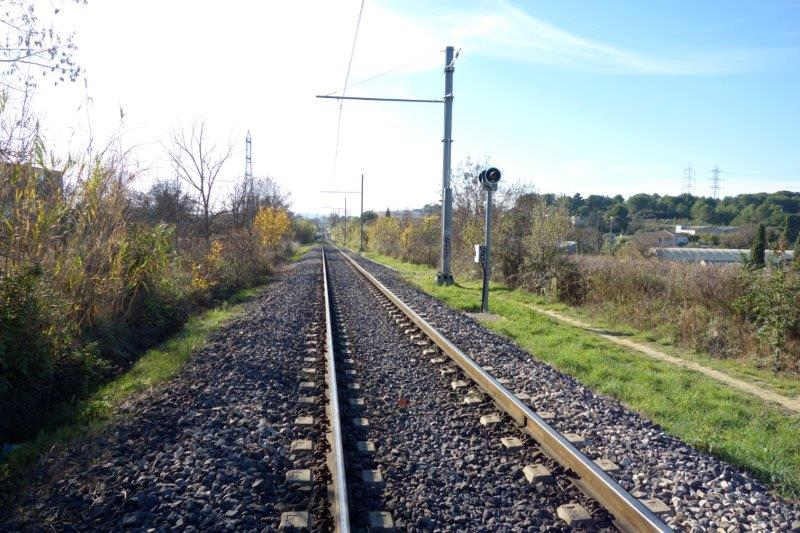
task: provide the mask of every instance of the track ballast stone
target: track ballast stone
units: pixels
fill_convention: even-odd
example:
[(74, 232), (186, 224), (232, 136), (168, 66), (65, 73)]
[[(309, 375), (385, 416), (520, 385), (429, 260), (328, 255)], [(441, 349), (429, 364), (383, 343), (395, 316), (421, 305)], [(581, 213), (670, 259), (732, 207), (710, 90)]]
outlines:
[(666, 433), (656, 425), (612, 399), (596, 394), (572, 378), (533, 358), (509, 340), (487, 330), (466, 314), (450, 309), (440, 301), (412, 286), (391, 269), (352, 254), (354, 259), (418, 313), (425, 313), (429, 322), (481, 365), (493, 367), (492, 375), (509, 380), (508, 388), (516, 393), (524, 392), (532, 396), (528, 403), (536, 412), (548, 411), (557, 415), (549, 423), (562, 433), (574, 432), (589, 439), (583, 450), (589, 457), (609, 459), (619, 466), (619, 470), (608, 473), (627, 490), (640, 499), (657, 498), (668, 505), (670, 512), (661, 517), (671, 526), (680, 531), (800, 531), (800, 506), (777, 496), (748, 472), (694, 448)]
[[(344, 424), (352, 525), (363, 528), (368, 512), (383, 511), (391, 514), (398, 531), (568, 531), (572, 530), (557, 515), (558, 506), (579, 502), (592, 513), (591, 531), (613, 531), (609, 514), (578, 491), (560, 467), (542, 455), (530, 437), (522, 433), (508, 417), (488, 427), (478, 423), (482, 414), (498, 412), (486, 396), (479, 404), (464, 404), (464, 398), (474, 391), (474, 387), (452, 389), (451, 380), (464, 378), (459, 371), (442, 376), (441, 366), (430, 362), (431, 355), (422, 353), (431, 346), (418, 345), (410, 326), (398, 324), (369, 286), (368, 282), (335, 252), (328, 253), (336, 321), (346, 329), (345, 335), (337, 334), (337, 352), (350, 359), (355, 373), (346, 380), (361, 387), (348, 393), (364, 399), (363, 407), (344, 401), (346, 420), (366, 418), (368, 425)], [(525, 465), (545, 462), (553, 473), (554, 483), (529, 483), (523, 472)], [(374, 453), (359, 453), (353, 441), (374, 442)], [(520, 448), (506, 448), (502, 438), (517, 437), (524, 443)], [(380, 471), (382, 484), (372, 483), (364, 472)]]
[[(327, 419), (324, 412), (324, 319), (322, 315), (320, 253), (314, 252), (274, 283), (249, 308), (247, 313), (214, 335), (207, 346), (194, 356), (175, 379), (125, 406), (120, 420), (97, 436), (41, 461), (31, 485), (13, 510), (0, 517), (0, 531), (89, 531), (106, 530), (207, 531), (276, 531), (283, 512), (295, 510), (309, 513), (314, 531), (330, 530), (330, 520), (326, 486), (331, 478), (325, 465)], [(311, 380), (301, 372), (304, 367), (317, 367), (315, 404), (299, 404), (299, 383)], [(290, 488), (285, 481), (286, 472), (293, 469), (311, 469), (313, 483), (301, 489)], [(291, 453), (292, 441), (312, 439), (312, 453)], [(296, 416), (313, 415), (316, 424), (305, 429), (294, 425)], [(321, 324), (316, 345), (305, 344), (313, 323)], [(303, 361), (316, 348), (320, 356), (317, 365)]]

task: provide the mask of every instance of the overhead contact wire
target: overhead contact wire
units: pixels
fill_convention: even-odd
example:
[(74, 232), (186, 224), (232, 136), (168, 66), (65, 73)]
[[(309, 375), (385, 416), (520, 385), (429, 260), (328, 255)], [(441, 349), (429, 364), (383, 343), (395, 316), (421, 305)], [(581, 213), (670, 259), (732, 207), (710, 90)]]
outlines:
[[(348, 86), (351, 70), (353, 60), (356, 47), (359, 30), (362, 18), (365, 0), (362, 0), (360, 6), (354, 35), (352, 44), (351, 51), (342, 92), (342, 96), (345, 96)], [(335, 150), (333, 170), (333, 176), (335, 179), (338, 160), (340, 145), (340, 140), (343, 106), (343, 101), (340, 100), (339, 105), (337, 122), (336, 146)]]

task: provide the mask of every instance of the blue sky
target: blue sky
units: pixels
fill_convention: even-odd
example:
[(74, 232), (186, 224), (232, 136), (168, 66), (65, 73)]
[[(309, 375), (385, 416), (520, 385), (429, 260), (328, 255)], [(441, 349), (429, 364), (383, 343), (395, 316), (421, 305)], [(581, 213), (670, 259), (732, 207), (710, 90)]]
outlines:
[[(504, 171), (504, 181), (526, 184), (542, 192), (596, 194), (681, 193), (683, 168), (692, 163), (697, 179), (695, 194), (710, 194), (710, 170), (717, 164), (723, 171), (723, 194), (800, 189), (800, 103), (800, 2), (736, 2), (584, 1), (516, 2), (497, 0), (439, 2), (367, 0), (353, 61), (349, 95), (438, 98), (443, 92), (443, 48), (450, 43), (463, 51), (456, 63), (453, 164), (466, 158), (487, 159)], [(362, 169), (367, 177), (366, 207), (376, 209), (414, 207), (440, 199), (442, 114), (440, 105), (345, 103), (338, 153), (336, 157), (337, 103), (313, 98), (316, 94), (342, 91), (360, 0), (317, 1), (308, 3), (231, 0), (227, 2), (102, 0), (71, 9), (87, 84), (43, 90), (38, 99), (52, 140), (75, 150), (90, 118), (96, 138), (117, 133), (121, 144), (133, 147), (142, 169), (139, 187), (170, 174), (161, 146), (171, 129), (205, 119), (218, 144), (232, 144), (234, 154), (222, 174), (218, 203), (241, 173), (245, 132), (252, 131), (255, 174), (273, 176), (292, 196), (297, 212), (324, 212), (342, 199), (321, 194), (320, 190), (357, 188)]]
[[(508, 156), (521, 181), (531, 180), (539, 189), (553, 192), (620, 193), (627, 195), (637, 192), (680, 193), (682, 169), (691, 162), (697, 173), (696, 193), (709, 194), (711, 168), (717, 163), (722, 169), (725, 194), (800, 187), (800, 135), (797, 123), (800, 116), (800, 2), (646, 2), (531, 2), (510, 4), (457, 2), (437, 8), (444, 15), (455, 12), (498, 13), (515, 10), (569, 35), (543, 40), (535, 33), (536, 27), (524, 21), (512, 25), (513, 37), (528, 37), (534, 43), (527, 48), (514, 39), (504, 53), (502, 43), (484, 35), (468, 41), (474, 49), (466, 48), (456, 70), (456, 139), (469, 140), (470, 149), (487, 154), (501, 167)], [(536, 168), (535, 159), (544, 159), (545, 167), (572, 166), (572, 176), (558, 176)], [(601, 50), (576, 51), (569, 38), (589, 41)], [(427, 10), (424, 3), (404, 4), (410, 15)], [(418, 87), (425, 92), (433, 91), (420, 74)]]

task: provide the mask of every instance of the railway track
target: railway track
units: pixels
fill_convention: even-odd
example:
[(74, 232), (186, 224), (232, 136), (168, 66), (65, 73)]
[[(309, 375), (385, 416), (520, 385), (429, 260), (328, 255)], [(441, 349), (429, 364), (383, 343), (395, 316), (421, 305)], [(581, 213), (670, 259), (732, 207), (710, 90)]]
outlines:
[[(396, 530), (421, 531), (599, 531), (665, 529), (660, 523), (640, 527), (591, 486), (592, 464), (585, 475), (571, 461), (594, 457), (595, 466), (610, 468), (600, 458), (611, 459), (620, 467), (610, 475), (635, 499), (660, 498), (670, 511), (660, 517), (678, 531), (800, 531), (800, 507), (779, 498), (750, 474), (682, 442), (617, 403), (597, 395), (459, 313), (411, 287), (391, 272), (354, 257), (362, 269), (332, 249), (327, 250), (324, 273), (318, 248), (274, 282), (246, 314), (220, 329), (172, 381), (132, 400), (107, 430), (43, 456), (25, 491), (0, 513), (0, 531), (331, 531)], [(544, 437), (529, 429), (536, 420), (525, 409), (534, 404), (541, 418), (584, 457), (566, 447), (566, 459)], [(513, 398), (494, 397), (505, 388), (514, 393)], [(584, 509), (584, 517), (566, 511)], [(370, 282), (368, 272), (384, 284)], [(448, 343), (461, 347), (463, 358)]]
[[(325, 354), (330, 449), (327, 460), (332, 480), (332, 527), (335, 531), (410, 529), (494, 530), (512, 527), (559, 530), (571, 527), (628, 531), (671, 531), (649, 506), (658, 504), (635, 499), (601, 468), (607, 464), (594, 462), (580, 451), (580, 436), (559, 433), (545, 420), (491, 374), (492, 368), (481, 367), (360, 265), (341, 251), (322, 250), (323, 297), (325, 304)], [(469, 500), (450, 493), (461, 491), (480, 502), (481, 494), (500, 510), (500, 516), (478, 509), (453, 509)], [(430, 481), (432, 471), (442, 475), (441, 463), (450, 461), (454, 468), (467, 470), (467, 477), (453, 471), (446, 472), (438, 490)], [(442, 420), (438, 435), (420, 433), (415, 421)], [(420, 513), (407, 496), (433, 490), (446, 501), (437, 502), (435, 496), (419, 504)], [(427, 455), (412, 457), (415, 442), (423, 451), (432, 445), (440, 447)], [(535, 513), (539, 519), (517, 524), (522, 513)], [(450, 440), (463, 449), (444, 454)], [(503, 487), (507, 501), (491, 487)], [(479, 453), (486, 461), (471, 464)], [(293, 529), (291, 521), (284, 520), (285, 529)], [(502, 508), (511, 511), (511, 517), (503, 516)], [(293, 525), (313, 527), (300, 521)], [(458, 435), (445, 435), (449, 429)]]

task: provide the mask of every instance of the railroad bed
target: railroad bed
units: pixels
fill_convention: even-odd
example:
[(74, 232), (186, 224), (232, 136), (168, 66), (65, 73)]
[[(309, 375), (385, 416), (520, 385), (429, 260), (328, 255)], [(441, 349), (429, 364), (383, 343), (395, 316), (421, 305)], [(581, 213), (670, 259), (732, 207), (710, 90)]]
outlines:
[[(217, 333), (170, 385), (136, 398), (110, 430), (42, 460), (29, 490), (9, 515), (0, 514), (0, 531), (122, 529), (164, 531), (385, 530), (436, 531), (613, 531), (616, 527), (708, 531), (789, 531), (800, 526), (798, 507), (773, 497), (748, 474), (691, 448), (616, 403), (596, 395), (460, 314), (406, 284), (388, 269), (356, 257), (363, 272), (332, 247), (327, 249), (327, 276), (323, 276), (322, 249), (314, 250), (270, 287), (246, 315)], [(486, 387), (516, 394), (512, 403), (494, 396), (510, 415), (504, 414), (486, 393)], [(386, 298), (388, 289), (412, 308), (410, 319)], [(482, 369), (453, 361), (458, 347)], [(430, 322), (446, 339), (432, 340), (421, 332)], [(565, 440), (565, 451), (555, 448), (551, 438)], [(383, 289), (366, 279), (372, 273)], [(480, 390), (467, 374), (483, 382)], [(552, 426), (555, 437), (540, 432)]]
[[(481, 425), (480, 417), (497, 413), (489, 399), (461, 377), (455, 367), (357, 273), (340, 255), (329, 252), (329, 267), (336, 320), (335, 333), (350, 364), (345, 372), (349, 400), (345, 409), (351, 518), (355, 528), (370, 526), (370, 513), (383, 512), (379, 518), (400, 530), (561, 531), (570, 529), (558, 513), (579, 505), (589, 515), (576, 518), (574, 525), (592, 526), (592, 530), (613, 530), (610, 517), (601, 507), (581, 493), (558, 465), (544, 456), (507, 416)], [(524, 467), (537, 464), (540, 470), (532, 484), (525, 479)], [(369, 452), (360, 451), (357, 442), (369, 443)]]
[(409, 285), (392, 270), (353, 254), (352, 258), (413, 309), (424, 314), (430, 323), (480, 364), (493, 367), (491, 373), (538, 411), (554, 415), (548, 422), (562, 434), (573, 433), (582, 435), (585, 441), (582, 451), (591, 458), (610, 459), (618, 469), (608, 473), (634, 496), (642, 499), (655, 498), (665, 503), (669, 509), (662, 516), (663, 520), (677, 531), (800, 531), (800, 506), (776, 496), (749, 473), (698, 450), (667, 434), (655, 425), (611, 399), (597, 395), (573, 379), (534, 359), (507, 339), (486, 330), (469, 316), (452, 310), (434, 298)]

